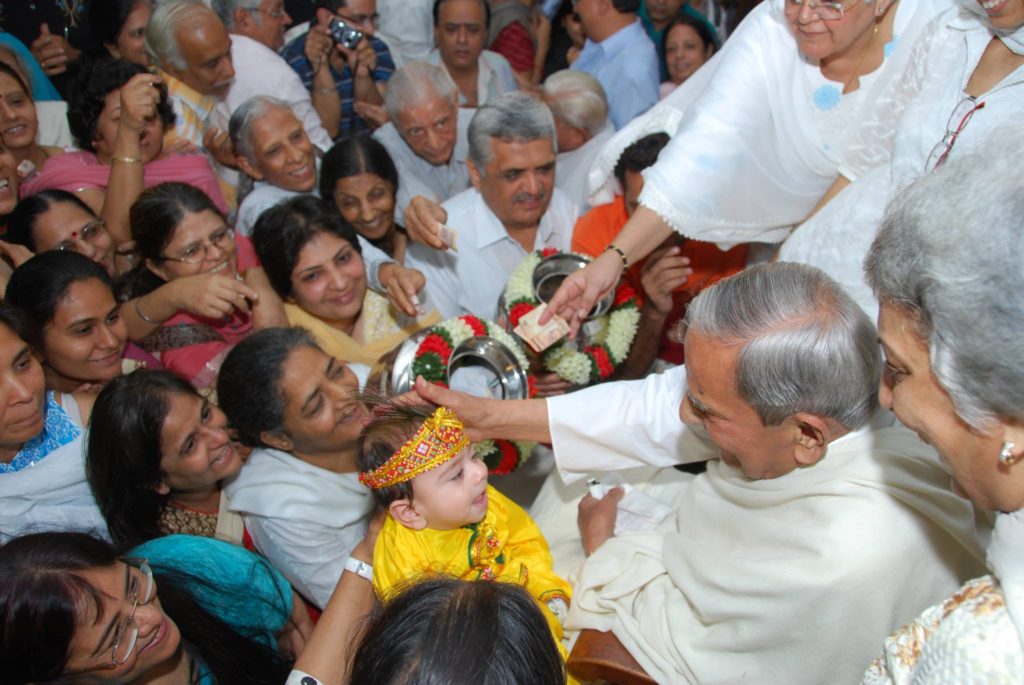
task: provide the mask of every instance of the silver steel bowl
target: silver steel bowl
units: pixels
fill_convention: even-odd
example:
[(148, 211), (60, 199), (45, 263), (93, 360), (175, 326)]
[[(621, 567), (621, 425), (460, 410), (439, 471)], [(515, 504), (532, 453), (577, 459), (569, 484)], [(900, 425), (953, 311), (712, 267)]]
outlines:
[(398, 396), (411, 390), (415, 382), (412, 368), (418, 346), (430, 332), (429, 328), (418, 331), (405, 340), (400, 346), (390, 369), (385, 368), (380, 378), (380, 391), (383, 396)]
[[(535, 268), (532, 277), (532, 283), (535, 295), (541, 302), (548, 303), (567, 276), (583, 268), (590, 262), (590, 258), (582, 255), (567, 253), (558, 253), (542, 259)], [(588, 315), (587, 320), (602, 316), (608, 312), (614, 300), (614, 291), (598, 301)]]
[(487, 392), (489, 396), (498, 399), (527, 399), (529, 390), (526, 369), (522, 368), (517, 358), (509, 348), (497, 339), (487, 336), (477, 336), (465, 340), (454, 349), (448, 363), (447, 378), (450, 382), (456, 370), (477, 367), (494, 377), (488, 382)]

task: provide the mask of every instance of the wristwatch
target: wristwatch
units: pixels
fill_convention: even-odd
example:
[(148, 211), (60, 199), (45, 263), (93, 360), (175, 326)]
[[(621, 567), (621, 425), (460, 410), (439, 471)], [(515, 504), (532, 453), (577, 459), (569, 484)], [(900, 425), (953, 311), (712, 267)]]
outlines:
[(353, 557), (349, 557), (344, 564), (344, 570), (351, 572), (371, 582), (373, 579), (373, 566)]

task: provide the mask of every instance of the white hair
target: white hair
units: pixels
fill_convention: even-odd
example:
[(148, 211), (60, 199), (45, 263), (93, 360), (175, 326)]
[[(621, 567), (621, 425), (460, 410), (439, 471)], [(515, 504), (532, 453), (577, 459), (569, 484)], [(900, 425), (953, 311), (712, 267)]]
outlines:
[(609, 110), (606, 94), (599, 81), (589, 74), (579, 71), (566, 69), (552, 74), (543, 82), (544, 98), (556, 118), (571, 126), (584, 129), (592, 136), (598, 133), (606, 124)]
[(866, 278), (882, 304), (891, 306), (912, 318), (918, 338), (929, 347), (931, 367), (939, 384), (948, 392), (960, 418), (976, 429), (984, 430), (995, 417), (1024, 418), (1024, 305), (1020, 302), (1024, 286), (1024, 189), (1020, 176), (1020, 160), (1024, 150), (1024, 137), (1006, 126), (978, 152), (956, 159), (956, 147), (952, 161), (898, 193), (887, 209), (884, 223), (865, 260)]
[(146, 27), (145, 36), (145, 49), (152, 63), (160, 67), (171, 65), (178, 70), (187, 69), (187, 64), (181, 52), (177, 37), (177, 29), (184, 21), (213, 11), (201, 0), (166, 0), (157, 4)]
[(487, 102), (478, 109), (470, 122), (468, 134), (469, 158), (478, 169), (482, 170), (492, 156), (492, 138), (507, 142), (526, 142), (546, 138), (551, 139), (552, 149), (557, 152), (557, 142), (554, 121), (550, 109), (537, 98), (523, 91), (512, 91)]
[[(240, 9), (248, 11), (258, 10), (261, 4), (261, 0), (210, 0), (210, 5), (229, 31), (235, 31), (235, 12)], [(257, 11), (252, 14), (254, 23), (259, 25), (262, 19)]]
[(238, 107), (232, 114), (229, 121), (229, 134), (235, 154), (243, 156), (256, 167), (257, 162), (254, 156), (252, 140), (252, 128), (255, 122), (272, 110), (277, 109), (284, 110), (294, 115), (294, 111), (286, 101), (270, 96), (258, 95), (249, 98)]
[(833, 419), (852, 431), (865, 424), (876, 407), (881, 363), (876, 331), (868, 316), (839, 285), (816, 266), (781, 262), (752, 267), (701, 292), (689, 305), (684, 320), (686, 329), (720, 341), (741, 344), (736, 364), (736, 381), (739, 394), (758, 414), (764, 425), (776, 426), (800, 411)]
[(412, 62), (395, 71), (388, 81), (384, 99), (384, 105), (392, 121), (396, 121), (398, 113), (405, 109), (422, 103), (433, 98), (440, 98), (446, 101), (456, 102), (456, 87), (449, 76), (441, 67), (424, 62)]

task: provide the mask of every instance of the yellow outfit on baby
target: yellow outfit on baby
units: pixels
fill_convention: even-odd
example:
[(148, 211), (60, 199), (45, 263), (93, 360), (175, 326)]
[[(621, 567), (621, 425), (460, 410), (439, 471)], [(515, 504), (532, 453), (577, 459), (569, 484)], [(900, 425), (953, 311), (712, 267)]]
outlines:
[(389, 515), (376, 541), (373, 562), (373, 583), (378, 596), (384, 598), (396, 585), (424, 575), (445, 575), (465, 580), (479, 580), (517, 583), (524, 588), (538, 601), (564, 658), (567, 654), (561, 643), (563, 631), (559, 617), (564, 619), (571, 596), (571, 586), (554, 572), (548, 544), (537, 526), (524, 510), (492, 487), (487, 486), (488, 508), (483, 521), (453, 530), (411, 530)]

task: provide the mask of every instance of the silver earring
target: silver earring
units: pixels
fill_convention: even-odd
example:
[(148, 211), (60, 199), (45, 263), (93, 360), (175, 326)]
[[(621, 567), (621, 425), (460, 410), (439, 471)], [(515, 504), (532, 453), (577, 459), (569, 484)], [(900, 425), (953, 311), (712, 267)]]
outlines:
[(1019, 461), (1021, 456), (1012, 454), (1016, 444), (1008, 441), (1003, 443), (999, 456), (1000, 463), (1009, 466), (1013, 465)]

